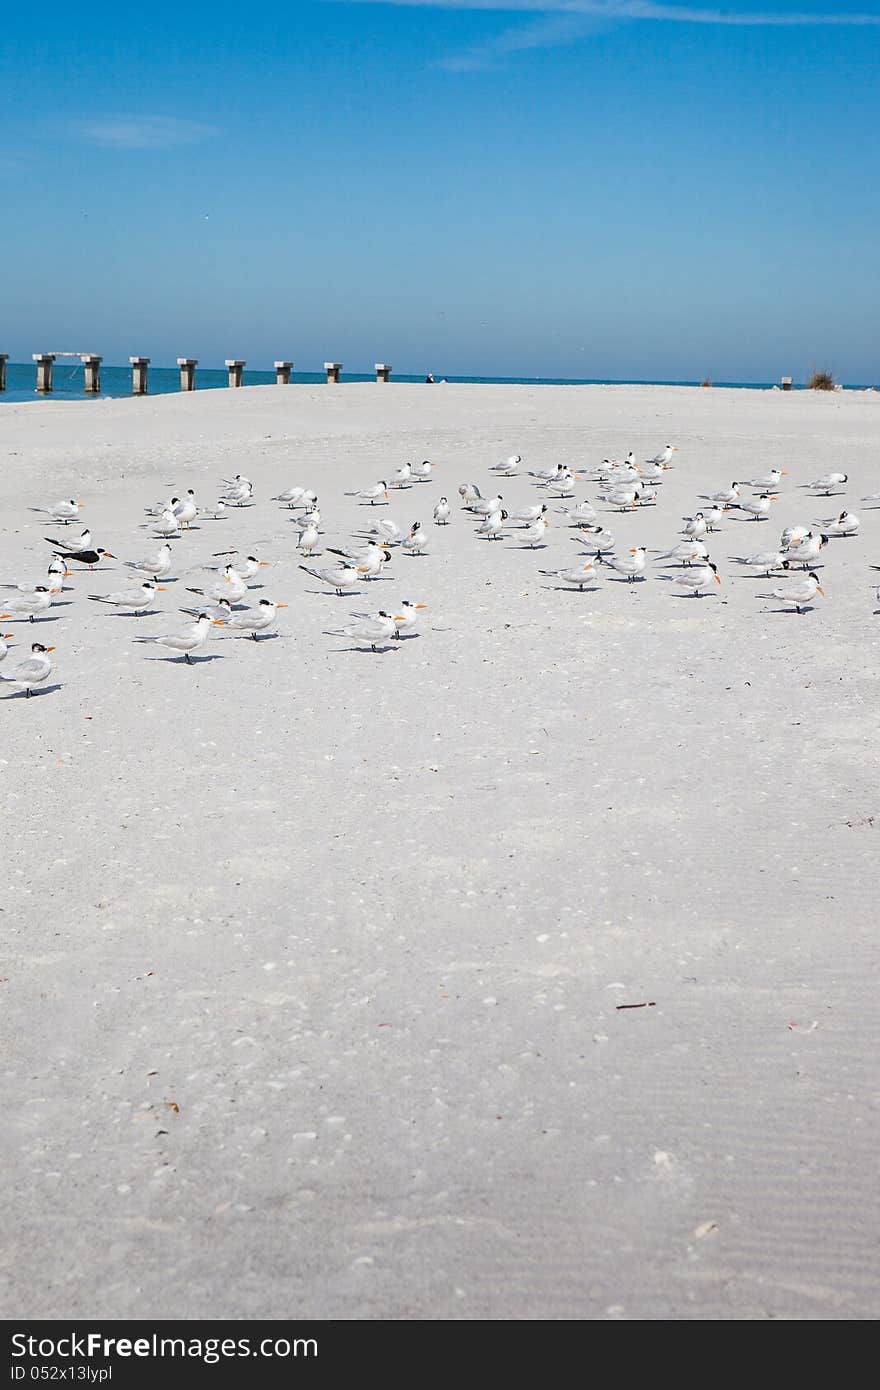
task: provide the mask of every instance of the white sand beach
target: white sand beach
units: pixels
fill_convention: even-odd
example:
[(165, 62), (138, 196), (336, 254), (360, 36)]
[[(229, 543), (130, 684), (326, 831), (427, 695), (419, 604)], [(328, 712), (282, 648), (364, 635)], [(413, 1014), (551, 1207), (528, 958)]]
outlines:
[[(5, 672), (36, 640), (55, 646), (53, 678), (29, 700), (0, 684), (6, 848), (2, 913), (3, 1245), (0, 1311), (5, 1318), (686, 1319), (869, 1319), (878, 1315), (878, 741), (880, 504), (859, 500), (880, 491), (880, 395), (645, 387), (410, 386), (390, 384), (222, 390), (135, 400), (0, 405), (2, 582), (39, 581), (62, 529), (28, 509), (81, 495), (94, 542), (120, 558), (72, 578), (45, 620), (14, 623)], [(555, 511), (544, 549), (478, 539), (456, 491), (468, 479), (515, 509), (543, 498), (526, 475), (495, 483), (488, 467), (518, 451), (528, 469), (655, 454), (669, 440), (679, 448), (653, 507), (605, 515), (596, 486), (579, 482), (620, 546), (671, 547), (702, 494), (777, 466), (787, 471), (768, 522), (727, 517), (708, 544), (723, 584), (704, 599), (679, 594), (661, 564), (631, 586), (606, 569), (593, 590), (572, 593), (539, 572), (575, 562), (574, 532)], [(276, 638), (255, 642), (218, 630), (193, 667), (132, 637), (175, 627), (192, 568), (231, 546), (272, 562), (249, 597), (285, 600)], [(292, 483), (318, 491), (326, 548), (384, 514), (429, 529), (427, 556), (394, 553), (388, 575), (340, 598), (301, 572), (292, 513), (268, 499)], [(237, 472), (254, 480), (255, 504), (178, 539), (160, 617), (120, 615), (86, 598), (122, 587), (124, 563), (154, 550), (143, 507), (189, 486), (204, 504)], [(858, 537), (832, 540), (821, 554), (823, 597), (801, 616), (764, 597), (779, 581), (756, 578), (731, 558), (775, 546), (781, 529), (846, 509), (862, 518)], [(327, 633), (360, 610), (397, 607), (404, 598), (427, 605), (418, 634), (376, 654)], [(418, 458), (434, 461), (434, 478), (373, 509), (345, 495)], [(838, 497), (812, 497), (800, 485), (838, 468), (850, 478)], [(454, 505), (448, 528), (430, 522), (441, 493)]]

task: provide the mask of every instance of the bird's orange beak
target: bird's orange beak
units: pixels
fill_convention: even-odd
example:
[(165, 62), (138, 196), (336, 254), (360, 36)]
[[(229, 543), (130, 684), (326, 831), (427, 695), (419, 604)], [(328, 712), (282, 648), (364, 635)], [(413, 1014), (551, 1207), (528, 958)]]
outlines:
[(167, 591), (167, 586), (163, 586), (159, 585), (161, 586), (157, 586), (157, 592), (163, 592)]
[(261, 567), (268, 567), (270, 563), (271, 562), (261, 561), (263, 562), (258, 562)]
[(104, 558), (117, 558), (112, 552), (106, 551), (104, 553)]
[(48, 652), (52, 652), (56, 649), (55, 646), (49, 646), (47, 649)]
[(223, 620), (212, 620), (212, 625), (222, 626), (224, 624)]
[(824, 589), (823, 589), (821, 585), (817, 586), (817, 592), (823, 596), (824, 598), (825, 594)]
[(781, 476), (788, 476), (788, 472), (785, 470), (781, 470)]
[(14, 616), (10, 613), (4, 613), (0, 615), (0, 620), (10, 619)]
[(636, 548), (631, 548), (629, 553), (634, 554), (638, 553)]
[(285, 609), (289, 606), (285, 603), (280, 602), (276, 604), (276, 608), (281, 609)]
[(721, 580), (719, 576), (718, 575), (714, 575), (715, 582), (720, 586), (721, 582)]
[(417, 609), (422, 610), (426, 609), (428, 605), (424, 604), (418, 604), (416, 605), (415, 605)]
[(62, 577), (63, 578), (73, 577), (73, 573), (69, 571), (65, 570)]
[(394, 622), (402, 622), (406, 620), (405, 615), (394, 615)]
[(2, 634), (2, 638), (5, 640), (14, 638), (14, 634), (8, 633), (6, 634)]

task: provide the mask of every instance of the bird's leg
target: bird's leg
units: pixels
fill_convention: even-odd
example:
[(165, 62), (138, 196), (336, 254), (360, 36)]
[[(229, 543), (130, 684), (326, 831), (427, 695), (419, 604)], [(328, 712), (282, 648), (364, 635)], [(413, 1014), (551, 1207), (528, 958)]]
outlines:
[(251, 635), (253, 639), (253, 640), (257, 641), (258, 639), (258, 634), (254, 631)]
[(30, 698), (31, 690), (30, 692), (30, 687), (26, 687), (26, 698)]
[(184, 653), (185, 662), (188, 664), (192, 664), (190, 658), (189, 653)]

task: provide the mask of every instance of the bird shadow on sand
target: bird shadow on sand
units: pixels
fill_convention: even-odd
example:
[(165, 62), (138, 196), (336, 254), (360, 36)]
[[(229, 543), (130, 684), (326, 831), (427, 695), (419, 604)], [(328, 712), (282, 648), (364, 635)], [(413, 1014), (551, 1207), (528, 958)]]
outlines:
[(541, 587), (546, 591), (551, 591), (562, 592), (572, 594), (579, 594), (596, 592), (600, 591), (601, 585), (595, 584), (582, 586), (558, 584), (556, 585), (546, 585)]
[(803, 604), (799, 609), (795, 607), (785, 607), (765, 608), (763, 611), (767, 613), (791, 616), (803, 616), (816, 610), (814, 605)]
[(354, 652), (371, 656), (379, 656), (384, 655), (390, 652), (399, 650), (399, 645), (396, 641), (394, 644), (387, 644), (374, 648), (370, 646), (362, 646), (356, 645), (335, 649), (336, 654), (340, 654), (350, 652)]
[(41, 615), (35, 617), (32, 624), (29, 617), (19, 617), (3, 618), (2, 622), (13, 622), (28, 623), (28, 625), (35, 628), (40, 624), (61, 621), (61, 615), (52, 616), (50, 615)]
[(224, 659), (220, 654), (209, 654), (200, 656), (191, 656), (188, 662), (185, 655), (178, 656), (145, 658), (148, 662), (159, 662), (165, 664), (172, 664), (196, 666), (205, 663)]
[(51, 685), (46, 685), (39, 689), (33, 689), (28, 697), (26, 690), (14, 691), (4, 697), (7, 699), (34, 699), (60, 690), (64, 687), (62, 683), (56, 683)]
[(312, 595), (334, 598), (343, 598), (350, 599), (356, 597), (359, 591), (354, 589), (341, 591), (330, 589), (324, 589), (320, 590), (306, 590), (305, 592)]

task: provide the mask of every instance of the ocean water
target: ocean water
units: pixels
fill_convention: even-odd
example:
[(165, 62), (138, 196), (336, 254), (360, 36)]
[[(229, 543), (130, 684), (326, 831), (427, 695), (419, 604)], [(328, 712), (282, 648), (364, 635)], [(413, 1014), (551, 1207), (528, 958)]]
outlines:
[[(62, 358), (55, 362), (53, 395), (46, 397), (36, 394), (36, 368), (34, 363), (8, 363), (7, 368), (7, 390), (0, 394), (0, 404), (36, 400), (85, 399), (83, 365)], [(535, 385), (605, 385), (644, 384), (698, 386), (700, 381), (625, 382), (608, 379), (582, 379), (527, 377), (449, 376), (445, 379), (455, 383)], [(102, 397), (126, 397), (132, 395), (132, 375), (130, 366), (101, 365)], [(178, 367), (162, 367), (150, 365), (148, 379), (149, 395), (179, 392), (180, 376)], [(228, 389), (227, 369), (200, 368), (196, 369), (196, 390)], [(275, 383), (275, 371), (244, 370), (243, 385), (266, 385)], [(324, 372), (296, 372), (291, 377), (292, 385), (323, 385), (326, 381)], [(777, 383), (759, 382), (714, 382), (714, 386), (748, 389), (767, 389)], [(374, 373), (342, 373), (341, 382), (373, 382)], [(424, 383), (424, 376), (392, 373), (392, 382)], [(793, 389), (805, 389), (796, 383)], [(867, 389), (854, 386), (846, 389)], [(438, 382), (442, 379), (435, 373)]]

